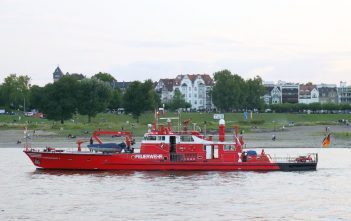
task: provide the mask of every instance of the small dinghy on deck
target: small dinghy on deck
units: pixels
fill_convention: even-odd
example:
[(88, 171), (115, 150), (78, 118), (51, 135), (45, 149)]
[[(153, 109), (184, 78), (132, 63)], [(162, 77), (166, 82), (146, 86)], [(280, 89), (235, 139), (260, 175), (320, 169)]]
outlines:
[(87, 145), (90, 151), (100, 152), (107, 153), (119, 153), (127, 147), (127, 145), (123, 142), (118, 144), (116, 143), (107, 143), (95, 144), (91, 144)]

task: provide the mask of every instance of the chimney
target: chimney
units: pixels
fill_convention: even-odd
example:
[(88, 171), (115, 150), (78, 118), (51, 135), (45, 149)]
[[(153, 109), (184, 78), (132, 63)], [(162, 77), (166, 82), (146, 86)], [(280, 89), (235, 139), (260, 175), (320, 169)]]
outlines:
[(219, 140), (220, 142), (224, 142), (225, 140), (225, 121), (224, 119), (220, 119), (219, 122)]

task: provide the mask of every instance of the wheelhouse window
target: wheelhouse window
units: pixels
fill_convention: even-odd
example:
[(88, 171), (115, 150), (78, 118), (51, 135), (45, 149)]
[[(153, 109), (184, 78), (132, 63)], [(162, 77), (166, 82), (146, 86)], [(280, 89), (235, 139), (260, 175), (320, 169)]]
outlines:
[(145, 140), (149, 140), (156, 141), (156, 136), (145, 136), (144, 138)]
[(183, 142), (194, 142), (194, 140), (192, 136), (188, 135), (184, 135), (180, 136), (180, 141)]
[(145, 136), (144, 139), (144, 140), (157, 141), (155, 140), (160, 141), (165, 141), (165, 136), (159, 136), (151, 135), (147, 135), (149, 136)]
[(157, 136), (157, 140), (161, 141), (165, 141), (165, 136)]
[(235, 145), (224, 145), (224, 151), (234, 151), (235, 149)]

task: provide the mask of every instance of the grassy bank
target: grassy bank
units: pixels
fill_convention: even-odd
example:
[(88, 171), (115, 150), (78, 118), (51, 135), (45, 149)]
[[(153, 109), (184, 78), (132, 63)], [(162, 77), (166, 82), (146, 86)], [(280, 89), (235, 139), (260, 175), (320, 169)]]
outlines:
[[(86, 116), (76, 115), (73, 119), (65, 121), (63, 125), (58, 122), (43, 119), (14, 115), (0, 115), (0, 129), (23, 129), (27, 125), (29, 130), (42, 130), (54, 132), (60, 135), (65, 136), (71, 134), (79, 136), (84, 134), (87, 130), (88, 133), (99, 129), (104, 129), (121, 130), (121, 128), (132, 131), (137, 136), (141, 136), (147, 129), (147, 124), (153, 123), (154, 113), (148, 113), (139, 117), (139, 123), (129, 115), (100, 114), (93, 118), (91, 123), (87, 123), (88, 120)], [(294, 114), (272, 113), (257, 113), (253, 114), (253, 118), (245, 121), (242, 113), (225, 113), (225, 119), (228, 127), (236, 125), (248, 132), (254, 127), (262, 129), (278, 129), (283, 127), (287, 127), (289, 122), (294, 122), (295, 126), (330, 125), (338, 124), (338, 119), (347, 119), (351, 122), (351, 114)], [(181, 118), (183, 121), (191, 118), (191, 128), (195, 122), (198, 129), (205, 127), (205, 121), (208, 130), (216, 130), (218, 125), (218, 120), (213, 120), (213, 113), (182, 113)], [(177, 117), (177, 113), (166, 113), (163, 117)], [(173, 121), (173, 126), (177, 125), (178, 121)], [(161, 120), (162, 123), (166, 124), (166, 120)]]

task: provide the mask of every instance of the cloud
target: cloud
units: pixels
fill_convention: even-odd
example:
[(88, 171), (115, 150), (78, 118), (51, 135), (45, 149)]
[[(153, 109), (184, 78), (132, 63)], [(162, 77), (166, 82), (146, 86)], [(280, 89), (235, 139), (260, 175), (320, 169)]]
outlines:
[(120, 80), (143, 80), (149, 78), (156, 80), (162, 77), (173, 77), (178, 74), (193, 73), (211, 73), (224, 69), (228, 69), (247, 78), (251, 78), (258, 74), (265, 80), (282, 80), (298, 82), (314, 81), (335, 82), (342, 80), (350, 81), (351, 33), (348, 22), (351, 18), (349, 11), (351, 2), (345, 1), (278, 1), (273, 0), (233, 1), (104, 1), (102, 5), (99, 1), (68, 0), (54, 1), (20, 1), (0, 1), (0, 25), (1, 29), (0, 42), (1, 53), (0, 68), (0, 82), (8, 73), (27, 74), (31, 76), (34, 84), (42, 84), (52, 82), (52, 73), (58, 63), (67, 72), (76, 72), (90, 76), (100, 71), (112, 72)]
[(191, 42), (181, 41), (130, 41), (126, 43), (131, 47), (144, 48), (168, 48), (181, 47), (185, 47), (189, 45), (190, 43)]

